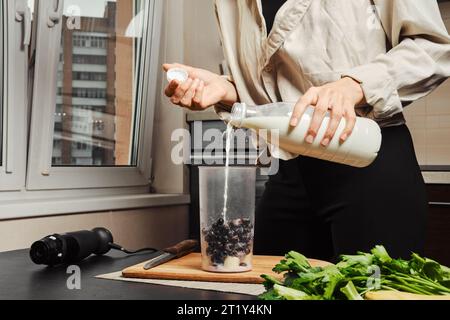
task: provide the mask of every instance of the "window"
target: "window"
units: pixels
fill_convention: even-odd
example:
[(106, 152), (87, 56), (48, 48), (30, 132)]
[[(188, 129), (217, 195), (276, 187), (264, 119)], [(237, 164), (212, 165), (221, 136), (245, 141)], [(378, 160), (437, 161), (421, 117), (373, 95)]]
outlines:
[[(3, 157), (2, 155), (3, 151), (3, 146), (2, 148), (3, 142), (3, 96), (4, 98), (3, 91), (3, 76), (1, 76), (0, 81), (0, 166), (2, 165)], [(0, 75), (3, 75), (3, 52), (4, 48), (3, 37), (3, 22), (4, 20), (2, 16), (1, 18), (0, 29)], [(0, 14), (3, 14), (3, 3), (0, 3)]]
[(75, 72), (77, 71), (73, 72), (72, 77), (73, 80), (88, 81), (101, 81), (106, 83), (107, 78), (107, 74), (106, 73), (94, 72)]
[(74, 64), (80, 64), (87, 65), (91, 64), (96, 65), (106, 65), (107, 61), (106, 56), (96, 55), (80, 55), (74, 54), (72, 59)]
[[(49, 215), (124, 209), (178, 203), (187, 204), (190, 198), (180, 195), (150, 195), (150, 188), (153, 109), (156, 99), (157, 77), (160, 72), (159, 47), (164, 5), (164, 0), (0, 0), (0, 111), (1, 116), (0, 123), (0, 220)], [(103, 38), (97, 44), (104, 48), (96, 48), (96, 55), (103, 55), (116, 60), (114, 77), (107, 76), (91, 82), (88, 87), (84, 81), (70, 79), (74, 72), (107, 74), (106, 65), (74, 64), (72, 60), (73, 55), (91, 55), (91, 48), (83, 47), (88, 42), (85, 32), (80, 40), (80, 47), (73, 46), (73, 51), (66, 54), (65, 35), (69, 30), (75, 33), (82, 18), (105, 18), (105, 8), (111, 3), (116, 5), (117, 13), (108, 20), (118, 24), (114, 36), (107, 36), (89, 31), (92, 36)], [(72, 88), (106, 89), (108, 99), (90, 99), (73, 97)], [(78, 150), (70, 149), (73, 142), (86, 143), (86, 149)], [(117, 92), (96, 82), (112, 81)], [(104, 131), (94, 130), (95, 120), (103, 121)], [(119, 43), (124, 52), (117, 56), (112, 41)], [(110, 159), (105, 149), (117, 159), (113, 165), (105, 165)], [(118, 69), (124, 56), (129, 57), (128, 66)], [(129, 109), (117, 107), (125, 104), (132, 106), (132, 118)], [(63, 68), (65, 63), (74, 67), (69, 72)], [(118, 163), (120, 159), (127, 159), (124, 165)], [(114, 134), (110, 133), (109, 128), (114, 128)], [(130, 132), (126, 140), (124, 132)], [(71, 119), (78, 116), (76, 123)], [(105, 55), (108, 50), (114, 53)]]
[[(71, 88), (72, 90), (72, 97), (79, 98), (83, 98), (102, 99), (106, 99), (107, 96), (106, 89), (96, 88)], [(57, 95), (59, 98), (63, 98), (62, 97), (63, 88), (58, 88), (58, 91)], [(92, 103), (96, 103), (97, 102), (91, 101)], [(88, 85), (90, 84), (85, 84)]]
[[(133, 1), (112, 2), (98, 1), (104, 4), (103, 11), (96, 13), (93, 7), (87, 7), (88, 11), (84, 10), (79, 22), (80, 28), (75, 31), (69, 30), (65, 24), (62, 25), (62, 45), (61, 50), (65, 56), (60, 58), (58, 69), (63, 70), (63, 76), (67, 81), (58, 82), (56, 100), (65, 100), (63, 112), (73, 115), (69, 118), (62, 118), (61, 126), (56, 120), (54, 138), (69, 146), (64, 148), (63, 160), (52, 166), (132, 166), (136, 166), (137, 142), (132, 140), (136, 126), (135, 109), (136, 105), (134, 92), (136, 85), (132, 83), (139, 69), (139, 61), (136, 54), (141, 52), (142, 44), (140, 40), (131, 38), (118, 34), (117, 30), (124, 29), (119, 23), (125, 19), (128, 23), (132, 21), (134, 8)], [(73, 141), (80, 138), (91, 137), (87, 144), (96, 145), (95, 154), (92, 148), (91, 160), (95, 157), (101, 161), (88, 161), (85, 154), (81, 155), (77, 152), (84, 143)], [(80, 111), (76, 104), (81, 102), (88, 106), (106, 105), (102, 113), (94, 116), (91, 112), (80, 118)], [(105, 66), (104, 72), (82, 71), (76, 71), (75, 68), (92, 69), (91, 65), (100, 65)], [(106, 48), (106, 41), (110, 43), (109, 50), (101, 52), (97, 49)], [(81, 52), (78, 47), (85, 48)], [(84, 158), (80, 162), (78, 157)], [(66, 94), (71, 91), (71, 96)], [(79, 80), (85, 82), (73, 82)], [(86, 81), (97, 81), (92, 83)], [(117, 39), (121, 41), (116, 43)]]
[[(93, 48), (106, 49), (107, 45), (107, 34), (102, 34), (101, 36), (97, 35), (83, 34), (85, 33), (79, 32), (75, 32), (77, 33), (73, 33), (72, 38), (73, 47), (88, 48)], [(99, 29), (103, 29), (101, 25)]]
[[(36, 16), (36, 46), (32, 106), (30, 134), (27, 181), (26, 188), (30, 190), (117, 188), (140, 188), (148, 186), (151, 168), (151, 146), (153, 107), (156, 95), (155, 87), (156, 77), (160, 69), (158, 57), (159, 49), (158, 45), (160, 32), (163, 1), (121, 0), (62, 0), (56, 1), (39, 1), (36, 12), (43, 13)], [(62, 19), (49, 20), (47, 12), (53, 12)]]
[(26, 148), (26, 124), (27, 88), (25, 84), (27, 83), (28, 61), (27, 53), (29, 42), (29, 33), (22, 31), (30, 29), (31, 19), (30, 11), (25, 0), (1, 1), (0, 6), (0, 79), (0, 151), (0, 191), (7, 191), (20, 190), (25, 184)]

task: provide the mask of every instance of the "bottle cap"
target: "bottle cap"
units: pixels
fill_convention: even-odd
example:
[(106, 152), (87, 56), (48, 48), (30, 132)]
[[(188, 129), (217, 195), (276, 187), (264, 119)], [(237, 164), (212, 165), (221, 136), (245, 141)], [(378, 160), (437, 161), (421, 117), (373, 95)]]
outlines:
[(244, 103), (235, 103), (232, 108), (230, 120), (231, 124), (237, 128), (241, 128), (243, 120), (247, 117), (247, 105)]
[(188, 80), (189, 76), (188, 72), (186, 70), (179, 68), (173, 68), (167, 71), (167, 80), (170, 82), (174, 81), (172, 80), (176, 80), (181, 83), (182, 83)]

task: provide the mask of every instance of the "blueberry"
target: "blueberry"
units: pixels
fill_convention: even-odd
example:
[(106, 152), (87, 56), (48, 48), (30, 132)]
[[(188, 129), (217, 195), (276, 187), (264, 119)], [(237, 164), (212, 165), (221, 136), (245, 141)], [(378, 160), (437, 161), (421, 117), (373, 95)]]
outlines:
[(244, 234), (245, 233), (250, 233), (254, 230), (252, 228), (248, 227), (243, 227)]
[(230, 240), (230, 242), (234, 243), (232, 244), (237, 244), (239, 241), (239, 237), (236, 235), (234, 235)]
[(215, 253), (212, 257), (213, 264), (214, 263), (223, 264), (225, 260), (225, 255), (223, 253), (219, 252)]
[(231, 243), (227, 243), (225, 246), (225, 251), (229, 253), (233, 251), (233, 245)]
[(215, 230), (218, 236), (221, 236), (225, 235), (227, 231), (225, 230), (227, 229), (221, 228), (219, 229), (217, 229)]
[(253, 228), (250, 219), (235, 219), (226, 221), (222, 218), (220, 218), (214, 222), (211, 227), (203, 229), (204, 239), (208, 243), (207, 254), (211, 257), (211, 261), (216, 264), (223, 264), (227, 256), (238, 256), (244, 253), (250, 252), (250, 242), (253, 237)]
[(244, 252), (248, 246), (245, 242), (243, 245), (242, 243), (239, 247), (239, 251), (241, 252)]

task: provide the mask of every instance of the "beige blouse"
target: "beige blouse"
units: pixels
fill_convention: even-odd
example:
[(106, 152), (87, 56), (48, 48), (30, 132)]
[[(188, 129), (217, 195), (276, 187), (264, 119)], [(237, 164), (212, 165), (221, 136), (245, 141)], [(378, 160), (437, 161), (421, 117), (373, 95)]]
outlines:
[(267, 35), (265, 22), (262, 12), (261, 0), (214, 0), (225, 54), (241, 101), (249, 104), (258, 105), (279, 101), (296, 102), (310, 86), (319, 86), (339, 79), (343, 76), (349, 76), (361, 82), (368, 105), (357, 108), (358, 115), (374, 119), (382, 126), (400, 125), (405, 122), (402, 112), (404, 106), (428, 94), (450, 76), (450, 40), (436, 0), (287, 0), (276, 16), (273, 30)]

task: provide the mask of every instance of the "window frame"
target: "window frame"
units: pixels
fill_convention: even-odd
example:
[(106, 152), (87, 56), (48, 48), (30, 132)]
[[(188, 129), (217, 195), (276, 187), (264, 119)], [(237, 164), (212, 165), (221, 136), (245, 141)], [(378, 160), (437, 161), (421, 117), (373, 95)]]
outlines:
[(28, 51), (29, 45), (27, 37), (27, 33), (31, 31), (31, 14), (26, 0), (17, 0), (13, 1), (2, 1), (1, 33), (3, 46), (0, 61), (2, 65), (1, 79), (2, 93), (2, 115), (1, 119), (2, 139), (2, 160), (0, 168), (0, 191), (17, 191), (24, 187), (25, 181), (25, 176), (27, 144), (27, 132), (28, 74)]
[[(31, 190), (50, 190), (149, 186), (151, 178), (152, 162), (151, 157), (154, 113), (157, 90), (157, 75), (159, 71), (159, 45), (161, 41), (162, 18), (164, 5), (163, 0), (143, 1), (145, 13), (143, 22), (145, 26), (142, 39), (141, 66), (138, 70), (140, 79), (139, 94), (136, 111), (141, 116), (135, 135), (139, 137), (137, 161), (137, 167), (52, 167), (52, 162), (54, 119), (53, 115), (56, 108), (56, 91), (57, 71), (59, 58), (62, 24), (62, 19), (53, 28), (49, 28), (47, 24), (48, 14), (42, 14), (38, 16), (36, 62), (31, 124), (26, 189)], [(38, 1), (39, 12), (47, 13), (53, 5), (52, 1)], [(60, 1), (63, 7), (65, 1)]]
[(4, 14), (3, 1), (0, 1), (0, 162), (0, 167), (3, 166), (3, 144), (4, 146), (3, 139), (4, 136), (3, 131), (3, 113), (4, 95), (3, 97), (4, 88), (3, 88), (5, 75), (3, 71), (4, 60), (4, 56), (3, 52), (5, 47), (4, 44), (4, 27), (3, 25), (5, 20), (6, 14)]

